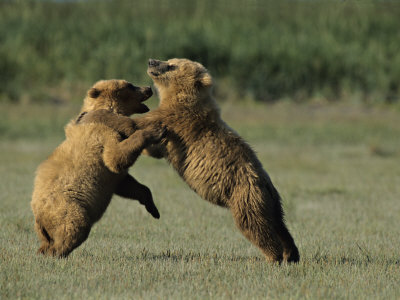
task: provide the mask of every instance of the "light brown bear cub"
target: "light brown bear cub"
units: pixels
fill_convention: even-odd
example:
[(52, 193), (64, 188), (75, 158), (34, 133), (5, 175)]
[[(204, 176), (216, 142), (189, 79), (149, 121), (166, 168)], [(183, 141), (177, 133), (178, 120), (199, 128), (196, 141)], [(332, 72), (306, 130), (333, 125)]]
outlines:
[[(212, 79), (209, 73), (201, 64), (185, 59), (173, 59), (166, 61), (149, 59), (148, 74), (152, 78), (159, 93), (160, 101), (159, 107), (136, 121), (139, 127), (144, 127), (155, 122), (162, 122), (167, 128), (167, 136), (160, 144), (146, 149), (149, 154), (155, 157), (165, 157), (194, 191), (210, 202), (230, 209), (237, 226), (250, 241), (260, 248), (269, 261), (279, 262), (283, 260), (290, 262), (299, 262), (299, 252), (284, 222), (284, 218), (280, 197), (278, 193), (254, 152), (242, 138), (221, 119), (219, 109), (211, 94)], [(96, 113), (87, 116), (87, 120), (106, 117)]]
[[(100, 219), (110, 202), (111, 198), (114, 193), (123, 197), (139, 200), (155, 218), (159, 218), (158, 210), (154, 204), (150, 190), (145, 186), (136, 181), (128, 172), (128, 168), (133, 164), (144, 148), (155, 142), (159, 142), (163, 135), (163, 129), (159, 123), (154, 123), (142, 129), (137, 129), (134, 121), (127, 117), (134, 113), (143, 113), (148, 111), (148, 107), (141, 102), (149, 98), (153, 94), (150, 87), (136, 87), (124, 80), (108, 80), (97, 82), (87, 93), (80, 115), (77, 120), (73, 120), (65, 127), (66, 139), (37, 169), (31, 205), (35, 218), (35, 229), (41, 242), (38, 252), (43, 254), (64, 257), (86, 240), (93, 224)], [(121, 117), (112, 122), (112, 128), (99, 122), (82, 124), (79, 120), (87, 113), (96, 110), (104, 110)]]

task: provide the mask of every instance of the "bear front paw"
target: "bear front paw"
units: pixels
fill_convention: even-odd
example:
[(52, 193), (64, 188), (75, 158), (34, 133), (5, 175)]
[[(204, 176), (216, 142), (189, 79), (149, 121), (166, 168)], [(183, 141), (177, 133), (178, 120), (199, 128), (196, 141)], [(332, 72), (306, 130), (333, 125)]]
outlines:
[(155, 144), (159, 143), (162, 139), (166, 137), (167, 133), (167, 127), (162, 125), (158, 127), (149, 128), (146, 130), (145, 131), (145, 135), (147, 143), (148, 144)]

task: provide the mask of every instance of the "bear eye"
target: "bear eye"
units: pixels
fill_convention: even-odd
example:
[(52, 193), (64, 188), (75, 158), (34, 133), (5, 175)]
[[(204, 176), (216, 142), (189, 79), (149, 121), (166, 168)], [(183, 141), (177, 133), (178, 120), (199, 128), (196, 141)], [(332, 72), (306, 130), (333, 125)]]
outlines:
[(91, 98), (95, 98), (100, 97), (98, 96), (102, 93), (101, 92), (99, 89), (95, 88), (91, 88), (88, 93), (88, 94)]
[(167, 67), (167, 71), (171, 71), (176, 69), (178, 67), (175, 65), (168, 65)]

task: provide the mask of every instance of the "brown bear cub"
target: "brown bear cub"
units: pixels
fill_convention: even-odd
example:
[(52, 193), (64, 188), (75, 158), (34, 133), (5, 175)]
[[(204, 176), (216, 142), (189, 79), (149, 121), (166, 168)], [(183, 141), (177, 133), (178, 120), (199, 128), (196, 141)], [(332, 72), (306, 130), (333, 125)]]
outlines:
[[(230, 209), (236, 224), (246, 238), (260, 248), (269, 261), (278, 262), (282, 261), (293, 262), (299, 262), (299, 252), (284, 222), (284, 216), (281, 204), (281, 199), (271, 180), (253, 151), (243, 139), (221, 119), (219, 108), (211, 95), (212, 79), (209, 73), (201, 64), (185, 59), (173, 59), (166, 61), (149, 59), (148, 74), (152, 78), (159, 93), (160, 102), (159, 107), (143, 117), (135, 120), (139, 128), (147, 126), (155, 122), (162, 122), (167, 129), (167, 136), (160, 144), (146, 148), (146, 152), (155, 157), (165, 157), (194, 191), (210, 202)], [(105, 117), (95, 113), (87, 116), (88, 120)]]
[[(65, 128), (66, 139), (37, 169), (31, 205), (35, 218), (35, 229), (41, 242), (38, 252), (43, 254), (61, 257), (65, 257), (88, 238), (92, 225), (100, 219), (110, 202), (111, 198), (114, 193), (123, 197), (139, 200), (155, 218), (159, 218), (159, 212), (154, 204), (150, 190), (128, 174), (128, 169), (135, 161), (145, 147), (160, 141), (165, 131), (159, 123), (150, 124), (146, 128), (138, 129), (133, 120), (127, 117), (134, 113), (143, 113), (149, 110), (142, 102), (152, 96), (151, 87), (136, 87), (125, 80), (104, 80), (96, 83), (88, 92), (84, 102), (80, 116), (75, 120), (70, 121)], [(82, 124), (79, 120), (87, 113), (96, 110), (103, 110), (122, 117), (113, 120), (111, 128), (98, 122)]]

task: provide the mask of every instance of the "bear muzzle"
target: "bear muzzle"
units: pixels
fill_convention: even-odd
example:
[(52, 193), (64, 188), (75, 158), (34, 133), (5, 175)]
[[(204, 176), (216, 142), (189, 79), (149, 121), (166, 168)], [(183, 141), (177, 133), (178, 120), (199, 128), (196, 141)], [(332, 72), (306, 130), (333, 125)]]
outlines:
[(156, 67), (160, 65), (161, 63), (161, 61), (160, 60), (152, 59), (150, 58), (148, 62), (148, 66), (151, 67)]
[[(143, 102), (150, 98), (153, 94), (151, 87), (142, 87), (139, 89), (140, 93), (140, 98), (135, 98), (141, 102)], [(149, 111), (149, 109), (145, 104), (141, 103), (140, 102), (139, 107), (137, 113), (144, 113)]]
[(143, 90), (144, 98), (140, 101), (142, 102), (146, 100), (152, 96), (153, 94), (153, 92), (150, 86), (142, 88)]
[(147, 72), (150, 76), (157, 77), (169, 71), (176, 69), (176, 66), (169, 65), (168, 62), (166, 62), (154, 59), (149, 59)]

